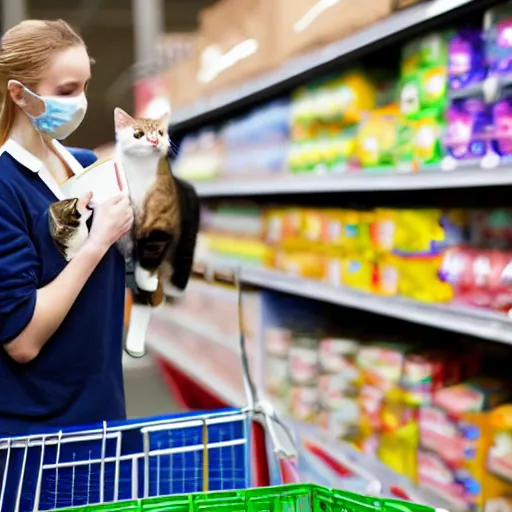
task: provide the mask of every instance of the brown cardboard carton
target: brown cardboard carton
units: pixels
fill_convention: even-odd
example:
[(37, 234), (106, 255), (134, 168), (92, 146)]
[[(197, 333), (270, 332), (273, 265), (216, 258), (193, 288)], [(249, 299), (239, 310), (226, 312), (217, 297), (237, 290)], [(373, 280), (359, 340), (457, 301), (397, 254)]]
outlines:
[[(218, 16), (218, 11), (206, 20), (204, 16), (205, 31), (201, 34), (199, 45), (200, 59), (200, 77), (206, 90), (212, 91), (239, 83), (270, 68), (275, 62), (273, 48), (273, 35), (274, 35), (271, 4), (266, 0), (236, 0), (238, 7), (233, 7), (229, 16), (225, 10), (223, 16)], [(227, 9), (228, 4), (233, 6), (232, 0), (224, 0), (218, 9)], [(220, 19), (224, 19), (224, 24), (220, 26)]]
[(275, 13), (278, 19), (279, 27), (276, 32), (277, 41), (276, 48), (282, 60), (318, 46), (324, 45), (345, 38), (387, 16), (392, 12), (394, 0), (273, 0)]
[(199, 13), (198, 18), (200, 30), (203, 35), (215, 35), (227, 29), (234, 24), (236, 24), (239, 16), (245, 9), (246, 0), (219, 0), (210, 6), (202, 9)]
[(165, 87), (168, 92), (168, 96), (172, 108), (182, 107), (192, 103), (204, 94), (203, 87), (197, 78), (198, 68), (198, 55), (196, 51), (193, 54), (168, 70), (164, 75)]

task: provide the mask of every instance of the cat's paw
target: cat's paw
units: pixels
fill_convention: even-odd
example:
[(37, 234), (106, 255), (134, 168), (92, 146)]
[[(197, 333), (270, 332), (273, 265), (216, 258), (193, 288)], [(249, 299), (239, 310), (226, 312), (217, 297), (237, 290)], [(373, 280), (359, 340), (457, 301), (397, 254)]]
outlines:
[(49, 207), (49, 224), (50, 234), (56, 245), (59, 251), (67, 261), (71, 260), (81, 248), (87, 240), (89, 233), (87, 222), (92, 213), (83, 202), (76, 198), (59, 201), (54, 203)]
[(135, 280), (138, 287), (142, 290), (149, 292), (154, 292), (158, 289), (159, 281), (158, 277), (158, 273), (152, 273), (144, 269), (139, 265), (135, 265)]

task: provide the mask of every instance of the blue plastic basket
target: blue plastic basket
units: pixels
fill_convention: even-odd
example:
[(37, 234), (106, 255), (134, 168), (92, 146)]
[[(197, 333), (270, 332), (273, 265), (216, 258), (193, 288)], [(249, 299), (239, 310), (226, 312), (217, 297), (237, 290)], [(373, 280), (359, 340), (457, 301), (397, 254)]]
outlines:
[(250, 416), (243, 411), (230, 409), (219, 412), (176, 415), (95, 426), (0, 440), (0, 466), (2, 473), (2, 486), (0, 492), (0, 511), (5, 512), (32, 512), (150, 497), (206, 491), (243, 489), (250, 486)]

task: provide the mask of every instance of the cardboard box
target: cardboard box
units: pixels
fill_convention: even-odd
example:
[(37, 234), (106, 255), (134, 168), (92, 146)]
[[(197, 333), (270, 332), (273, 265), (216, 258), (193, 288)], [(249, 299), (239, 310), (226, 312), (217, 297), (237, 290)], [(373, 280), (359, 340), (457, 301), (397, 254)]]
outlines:
[(165, 86), (172, 109), (182, 107), (192, 103), (203, 95), (204, 91), (197, 78), (198, 68), (198, 53), (194, 52), (193, 54), (168, 70), (163, 76)]
[(274, 27), (273, 4), (267, 0), (224, 0), (203, 11), (200, 16), (201, 26), (201, 34), (199, 43), (200, 61), (200, 78), (205, 89), (209, 92), (239, 83), (272, 67), (276, 62), (273, 42), (274, 34)]
[(319, 46), (343, 39), (387, 16), (392, 12), (395, 0), (340, 0), (336, 1), (316, 0), (272, 0), (274, 7), (274, 14), (279, 21), (279, 26), (276, 31), (276, 48), (282, 60)]

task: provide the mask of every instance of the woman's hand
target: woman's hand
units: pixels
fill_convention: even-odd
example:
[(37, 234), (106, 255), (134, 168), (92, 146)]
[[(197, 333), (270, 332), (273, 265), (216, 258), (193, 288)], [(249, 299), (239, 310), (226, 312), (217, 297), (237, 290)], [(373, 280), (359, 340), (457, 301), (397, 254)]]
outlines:
[(94, 207), (94, 214), (93, 221), (87, 244), (88, 245), (105, 252), (118, 240), (131, 229), (133, 222), (133, 210), (128, 195), (121, 194), (101, 204)]

